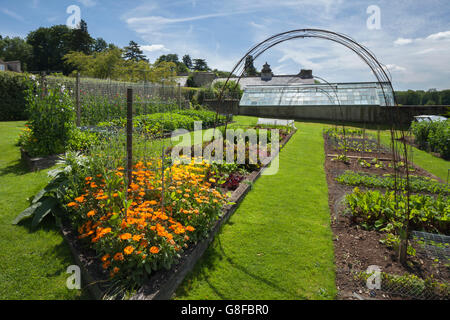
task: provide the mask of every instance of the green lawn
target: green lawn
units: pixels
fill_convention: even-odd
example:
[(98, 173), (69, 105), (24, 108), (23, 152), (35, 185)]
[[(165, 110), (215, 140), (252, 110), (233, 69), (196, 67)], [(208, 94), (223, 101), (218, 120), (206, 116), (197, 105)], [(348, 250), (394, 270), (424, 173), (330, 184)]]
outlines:
[(28, 206), (27, 198), (33, 195), (49, 182), (45, 171), (30, 173), (20, 162), (20, 153), (18, 148), (14, 145), (20, 131), (24, 126), (24, 122), (0, 122), (0, 137), (1, 144), (0, 167), (0, 299), (70, 299), (87, 298), (86, 293), (75, 290), (69, 290), (66, 286), (66, 280), (69, 275), (66, 271), (68, 266), (74, 264), (68, 247), (51, 219), (47, 221), (37, 230), (30, 230), (30, 220), (16, 226), (11, 224), (16, 215)]
[[(416, 148), (409, 145), (407, 145), (408, 155), (410, 161), (412, 159), (413, 163), (433, 174), (441, 179), (445, 182), (447, 181), (448, 170), (450, 169), (450, 162), (438, 157), (434, 156), (427, 152)], [(380, 134), (381, 143), (387, 146), (391, 146), (391, 136), (389, 130), (383, 130)], [(372, 130), (368, 130), (372, 135), (372, 136), (376, 137), (376, 131)]]
[(322, 132), (323, 124), (297, 123), (298, 131), (281, 152), (280, 157), (280, 169), (276, 175), (260, 177), (234, 214), (224, 226), (204, 256), (197, 264), (194, 270), (185, 280), (177, 292), (176, 299), (334, 299), (336, 292), (333, 247), (328, 204), (327, 186), (324, 169), (324, 156)]

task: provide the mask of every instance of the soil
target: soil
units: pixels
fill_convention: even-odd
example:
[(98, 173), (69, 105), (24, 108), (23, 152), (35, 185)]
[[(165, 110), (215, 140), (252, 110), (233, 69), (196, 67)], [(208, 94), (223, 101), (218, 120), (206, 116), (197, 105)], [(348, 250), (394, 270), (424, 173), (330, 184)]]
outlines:
[[(387, 166), (389, 161), (384, 162), (385, 168), (375, 168), (372, 164), (371, 168), (362, 168), (357, 158), (350, 158), (348, 164), (340, 161), (332, 161), (330, 156), (326, 156), (325, 169), (328, 186), (329, 206), (331, 214), (331, 225), (334, 236), (333, 238), (336, 268), (336, 283), (338, 291), (338, 299), (406, 299), (407, 297), (395, 296), (379, 290), (369, 291), (364, 284), (354, 279), (351, 271), (366, 271), (369, 266), (374, 265), (380, 266), (382, 272), (398, 275), (413, 274), (423, 279), (432, 276), (437, 280), (449, 283), (450, 275), (450, 268), (440, 261), (436, 262), (413, 244), (417, 251), (416, 256), (409, 256), (407, 266), (403, 266), (397, 259), (397, 253), (379, 241), (386, 235), (377, 231), (368, 231), (363, 229), (351, 220), (349, 216), (344, 214), (344, 208), (341, 202), (345, 195), (352, 192), (355, 187), (338, 184), (335, 178), (347, 170), (377, 174), (394, 173), (394, 169)], [(366, 161), (370, 162), (370, 158), (392, 158), (391, 154), (386, 149), (379, 152), (365, 152), (362, 156), (368, 157)], [(340, 154), (325, 135), (325, 155)], [(441, 180), (419, 167), (412, 164), (414, 170), (411, 174), (430, 177)], [(361, 156), (359, 152), (348, 152), (347, 156)]]

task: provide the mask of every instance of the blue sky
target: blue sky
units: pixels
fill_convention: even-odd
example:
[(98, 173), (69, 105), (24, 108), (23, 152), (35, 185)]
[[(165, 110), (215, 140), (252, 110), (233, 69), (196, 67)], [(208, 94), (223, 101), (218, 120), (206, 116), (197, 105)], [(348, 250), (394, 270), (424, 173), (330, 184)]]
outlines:
[[(118, 0), (22, 0), (12, 1), (0, 0), (0, 35), (26, 37), (28, 32), (42, 26), (65, 24), (69, 14), (65, 12), (69, 5), (79, 5), (82, 17), (88, 24), (89, 31), (93, 37), (101, 37), (120, 46), (126, 46), (131, 39), (138, 42), (152, 62), (161, 54), (176, 53), (181, 57), (187, 53), (193, 58), (205, 58), (210, 67), (230, 71), (233, 66), (250, 47), (276, 33), (300, 28), (322, 28), (347, 34), (370, 49), (391, 72), (395, 88), (399, 90), (410, 89), (450, 89), (450, 0), (345, 1), (341, 0), (214, 0), (210, 1), (194, 0), (136, 0), (132, 1)], [(274, 47), (256, 60), (255, 64), (259, 69), (267, 60), (275, 74), (295, 74), (302, 68), (312, 69), (313, 73), (331, 82), (372, 81), (374, 77), (356, 55), (347, 49), (328, 41), (315, 39), (297, 39)], [(367, 8), (372, 5), (378, 6), (380, 10), (380, 29), (368, 29), (366, 22), (371, 14), (367, 14)]]

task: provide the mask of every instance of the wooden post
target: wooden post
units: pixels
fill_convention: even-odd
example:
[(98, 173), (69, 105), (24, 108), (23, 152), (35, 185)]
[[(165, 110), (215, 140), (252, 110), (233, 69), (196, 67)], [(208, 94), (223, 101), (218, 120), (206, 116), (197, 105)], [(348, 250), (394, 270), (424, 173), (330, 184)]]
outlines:
[(76, 79), (76, 91), (75, 95), (76, 105), (76, 126), (79, 127), (80, 127), (81, 123), (81, 116), (80, 97), (80, 76), (79, 72), (77, 72)]
[(128, 185), (129, 187), (132, 181), (132, 161), (133, 159), (132, 154), (133, 148), (132, 144), (133, 144), (132, 138), (133, 132), (133, 96), (133, 89), (128, 87), (127, 92), (127, 127), (126, 131), (127, 137), (127, 171)]
[(182, 101), (181, 90), (181, 86), (179, 82), (178, 85), (178, 95), (179, 105), (179, 109), (182, 109)]

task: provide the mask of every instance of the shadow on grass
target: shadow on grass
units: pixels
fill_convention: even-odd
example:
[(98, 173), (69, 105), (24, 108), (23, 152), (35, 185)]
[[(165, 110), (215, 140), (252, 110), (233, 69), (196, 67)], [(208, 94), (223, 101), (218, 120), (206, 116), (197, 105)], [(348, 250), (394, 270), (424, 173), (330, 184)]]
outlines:
[[(47, 270), (43, 270), (44, 276), (48, 279), (61, 276), (61, 274), (66, 274), (67, 267), (75, 264), (68, 245), (61, 234), (61, 242), (45, 251), (42, 256), (45, 261), (52, 261)], [(37, 227), (32, 227), (32, 223), (33, 217), (26, 218), (19, 223), (18, 226), (24, 227), (30, 234), (38, 231), (60, 233), (60, 230), (56, 224), (55, 220), (51, 213), (45, 217)], [(81, 300), (93, 300), (87, 288), (82, 288), (79, 295), (74, 296), (74, 299)], [(67, 277), (69, 277), (70, 273), (67, 273)], [(53, 268), (49, 267), (53, 265), (55, 266)]]
[(9, 164), (8, 166), (0, 168), (0, 176), (8, 175), (12, 174), (13, 175), (17, 175), (17, 176), (26, 174), (31, 172), (25, 163), (19, 159)]
[(176, 295), (180, 297), (188, 296), (191, 286), (191, 282), (205, 281), (214, 293), (222, 299), (228, 300), (232, 299), (236, 299), (236, 297), (228, 297), (216, 287), (212, 284), (208, 275), (212, 270), (216, 270), (219, 261), (224, 260), (228, 262), (230, 267), (240, 271), (249, 277), (279, 292), (289, 296), (293, 299), (308, 299), (304, 296), (299, 295), (297, 293), (287, 289), (257, 274), (252, 273), (244, 266), (234, 261), (231, 257), (227, 255), (222, 245), (221, 240), (220, 231), (215, 240), (210, 246), (203, 257), (199, 261), (194, 269), (185, 279), (178, 289)]

